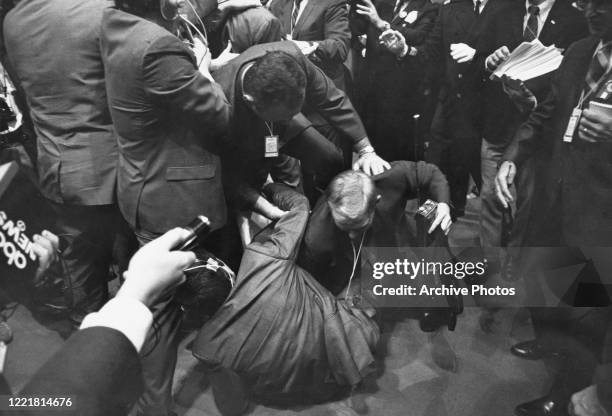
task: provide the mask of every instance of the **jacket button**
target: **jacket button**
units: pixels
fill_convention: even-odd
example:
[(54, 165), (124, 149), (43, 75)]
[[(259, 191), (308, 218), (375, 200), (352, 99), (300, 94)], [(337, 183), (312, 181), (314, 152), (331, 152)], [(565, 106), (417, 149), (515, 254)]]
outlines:
[(456, 96), (458, 99), (461, 99), (462, 97), (461, 93), (457, 93)]
[(463, 74), (461, 73), (458, 74), (458, 79), (462, 79), (463, 78)]

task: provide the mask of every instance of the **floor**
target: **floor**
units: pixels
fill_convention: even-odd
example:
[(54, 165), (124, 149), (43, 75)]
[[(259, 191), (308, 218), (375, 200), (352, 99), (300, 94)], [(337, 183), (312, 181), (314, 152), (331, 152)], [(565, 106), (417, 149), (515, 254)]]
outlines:
[[(460, 318), (455, 331), (443, 333), (445, 338), (457, 357), (456, 361), (449, 359), (448, 352), (440, 354), (440, 348), (444, 348), (444, 338), (433, 337), (420, 331), (417, 322), (404, 316), (401, 311), (385, 312), (382, 331), (382, 341), (378, 352), (379, 372), (367, 380), (364, 386), (351, 401), (347, 399), (315, 406), (285, 409), (254, 406), (251, 415), (266, 415), (354, 416), (359, 414), (381, 416), (497, 416), (512, 415), (514, 405), (538, 397), (546, 391), (548, 376), (542, 363), (518, 359), (509, 353), (509, 347), (518, 340), (530, 339), (533, 334), (525, 310), (502, 310), (496, 316), (493, 325), (482, 328), (480, 323), (483, 310), (476, 308), (467, 308)], [(14, 332), (14, 339), (9, 345), (4, 377), (12, 391), (18, 391), (42, 363), (59, 348), (68, 329), (66, 321), (41, 318), (22, 305), (15, 304), (3, 313)], [(177, 414), (188, 416), (218, 415), (206, 374), (200, 367), (187, 347), (195, 334), (191, 334), (181, 342), (174, 386)], [(468, 245), (475, 243), (477, 200), (472, 200), (468, 214), (454, 227), (453, 240)]]

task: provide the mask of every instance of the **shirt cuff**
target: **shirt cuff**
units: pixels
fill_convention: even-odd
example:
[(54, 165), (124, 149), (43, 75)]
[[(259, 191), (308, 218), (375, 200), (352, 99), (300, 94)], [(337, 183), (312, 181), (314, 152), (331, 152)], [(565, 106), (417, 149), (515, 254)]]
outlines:
[(109, 301), (97, 312), (88, 314), (84, 319), (81, 325), (80, 329), (99, 326), (115, 329), (123, 333), (134, 346), (139, 353), (153, 321), (153, 316), (150, 310), (143, 304), (136, 300), (126, 296), (118, 296)]

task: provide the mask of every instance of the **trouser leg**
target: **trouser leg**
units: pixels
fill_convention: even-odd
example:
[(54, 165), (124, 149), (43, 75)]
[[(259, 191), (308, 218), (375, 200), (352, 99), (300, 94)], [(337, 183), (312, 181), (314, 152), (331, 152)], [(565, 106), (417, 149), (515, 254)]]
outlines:
[(108, 289), (107, 282), (109, 274), (109, 268), (112, 260), (113, 244), (117, 231), (118, 226), (123, 220), (116, 206), (81, 206), (51, 203), (56, 220), (53, 230), (60, 237), (62, 253), (61, 259), (63, 272), (65, 280), (67, 302), (70, 307), (70, 318), (77, 323), (81, 322), (85, 315), (98, 310), (108, 300)]
[[(174, 301), (173, 297), (168, 297), (157, 302), (150, 308), (153, 314), (153, 323), (141, 351), (141, 359), (144, 383), (144, 392), (136, 403), (137, 415), (142, 416), (167, 416), (173, 404), (172, 395), (172, 383), (177, 360), (178, 336), (181, 320), (181, 310), (179, 305)], [(155, 237), (142, 232), (136, 232), (141, 247)]]

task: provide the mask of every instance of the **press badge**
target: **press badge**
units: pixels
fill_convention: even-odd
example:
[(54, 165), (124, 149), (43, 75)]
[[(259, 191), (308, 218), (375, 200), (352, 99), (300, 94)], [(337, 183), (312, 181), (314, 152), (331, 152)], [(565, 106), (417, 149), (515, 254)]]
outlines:
[(278, 140), (279, 136), (277, 135), (272, 135), (270, 136), (266, 136), (265, 139), (265, 158), (270, 158), (277, 157), (279, 156), (278, 149)]
[(572, 111), (572, 115), (570, 117), (566, 131), (563, 138), (563, 142), (571, 143), (579, 121), (582, 113), (582, 109), (577, 107)]

